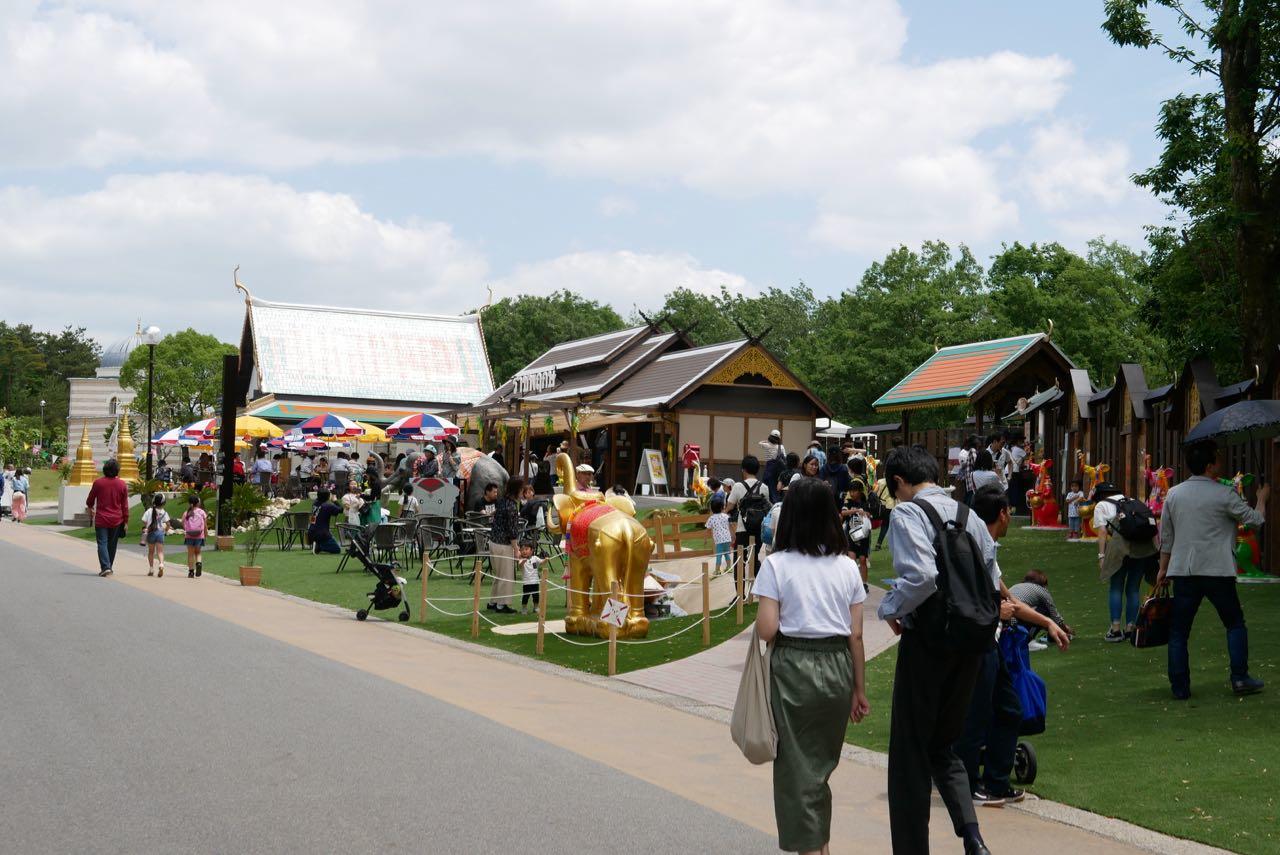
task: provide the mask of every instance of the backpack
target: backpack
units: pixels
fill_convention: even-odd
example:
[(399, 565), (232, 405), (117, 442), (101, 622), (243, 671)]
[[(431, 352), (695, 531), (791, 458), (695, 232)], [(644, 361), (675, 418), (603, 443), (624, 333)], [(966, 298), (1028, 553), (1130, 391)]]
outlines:
[(1115, 505), (1117, 512), (1116, 516), (1109, 524), (1115, 532), (1129, 542), (1148, 543), (1158, 534), (1154, 514), (1146, 503), (1134, 498), (1123, 497), (1117, 500), (1105, 499)]
[(970, 508), (958, 503), (956, 520), (944, 523), (935, 506), (918, 497), (911, 501), (923, 511), (935, 530), (934, 545), (937, 555), (937, 590), (916, 611), (916, 628), (923, 631), (931, 642), (946, 649), (967, 653), (985, 653), (993, 648), (999, 617), (999, 593), (994, 589), (980, 547), (966, 529)]
[(191, 511), (187, 511), (183, 517), (183, 522), (184, 534), (189, 537), (198, 538), (204, 536), (204, 522), (200, 516)]
[(744, 497), (737, 503), (745, 532), (759, 539), (761, 535), (762, 522), (772, 506), (767, 491), (763, 491), (764, 482), (758, 480), (755, 484), (747, 488)]
[(781, 502), (774, 504), (761, 523), (760, 536), (760, 540), (763, 544), (771, 547), (773, 543), (778, 521), (780, 516)]

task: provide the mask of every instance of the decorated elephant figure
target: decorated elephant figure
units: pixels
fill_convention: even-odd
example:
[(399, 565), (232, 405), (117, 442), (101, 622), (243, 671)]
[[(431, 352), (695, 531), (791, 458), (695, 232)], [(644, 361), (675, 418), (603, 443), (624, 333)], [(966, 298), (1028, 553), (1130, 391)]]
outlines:
[[(459, 473), (464, 484), (462, 499), (464, 509), (470, 507), (482, 496), (486, 485), (492, 483), (498, 486), (500, 493), (504, 491), (509, 476), (507, 470), (492, 458), (478, 450), (466, 447), (456, 449), (460, 459)], [(395, 472), (384, 487), (386, 491), (399, 492), (408, 481), (414, 476), (417, 463), (423, 456), (421, 452), (415, 450), (407, 454), (400, 462)]]
[(564, 492), (553, 497), (560, 524), (551, 527), (553, 531), (563, 531), (567, 536), (570, 579), (569, 607), (565, 623), (569, 634), (608, 637), (609, 626), (600, 616), (615, 581), (628, 607), (625, 620), (617, 635), (623, 638), (644, 638), (650, 626), (643, 609), (643, 583), (653, 545), (645, 527), (634, 518), (634, 506), (626, 496), (606, 497), (595, 491), (576, 487), (574, 467), (568, 454), (557, 455), (555, 464)]

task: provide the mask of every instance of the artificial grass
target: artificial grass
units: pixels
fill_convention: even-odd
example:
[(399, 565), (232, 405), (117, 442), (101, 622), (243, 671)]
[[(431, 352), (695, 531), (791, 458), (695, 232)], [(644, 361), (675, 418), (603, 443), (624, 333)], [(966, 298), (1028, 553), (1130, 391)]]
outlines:
[[(1280, 815), (1276, 791), (1280, 768), (1280, 631), (1280, 585), (1240, 585), (1239, 591), (1250, 630), (1250, 672), (1270, 684), (1263, 694), (1238, 699), (1230, 692), (1224, 630), (1207, 600), (1199, 612), (1191, 640), (1192, 698), (1186, 702), (1173, 702), (1166, 675), (1167, 647), (1142, 650), (1101, 641), (1109, 622), (1106, 585), (1098, 579), (1095, 544), (1067, 544), (1060, 534), (1013, 529), (1001, 545), (1000, 562), (1007, 584), (1014, 584), (1032, 567), (1046, 571), (1058, 608), (1078, 634), (1069, 651), (1032, 653), (1032, 666), (1047, 681), (1049, 708), (1047, 733), (1028, 738), (1038, 753), (1039, 775), (1031, 790), (1041, 796), (1177, 836), (1244, 853), (1272, 853), (1280, 850)], [(895, 648), (868, 663), (867, 676), (872, 717), (848, 729), (848, 742), (887, 751)], [(888, 552), (878, 554), (873, 577), (890, 576)]]
[[(369, 604), (366, 594), (373, 589), (374, 578), (353, 558), (341, 574), (335, 573), (341, 555), (313, 555), (308, 549), (296, 547), (287, 552), (263, 548), (256, 561), (263, 569), (262, 586), (311, 600), (350, 608), (352, 612)], [(419, 570), (416, 564), (399, 572), (408, 579), (407, 594), (414, 625), (470, 642), (472, 584), (433, 573), (428, 584), (428, 595), (438, 608), (463, 615), (449, 616), (429, 608), (427, 615), (420, 614), (421, 582), (413, 578)], [(691, 629), (667, 640), (659, 640), (697, 622), (699, 615), (652, 621), (647, 644), (618, 643), (617, 665), (619, 674), (683, 658), (703, 650), (701, 628)], [(591, 644), (598, 640), (570, 635), (571, 642), (546, 634), (544, 660), (590, 673), (607, 674), (607, 644)], [(536, 634), (509, 636), (494, 633), (483, 619), (478, 644), (527, 656), (535, 657)], [(204, 571), (238, 579), (238, 569), (247, 559), (242, 551), (222, 552), (204, 551)], [(733, 609), (712, 621), (711, 644), (717, 644), (737, 634), (754, 619), (755, 606), (746, 606), (743, 626), (737, 625)], [(549, 589), (547, 621), (564, 618), (564, 591)], [(522, 623), (537, 620), (533, 615), (501, 615), (485, 610), (484, 615), (499, 624)], [(172, 567), (186, 562), (180, 545), (166, 550)], [(392, 621), (397, 620), (398, 609), (372, 613)], [(563, 568), (557, 565), (549, 571), (549, 580), (559, 581)], [(482, 580), (481, 603), (487, 602), (490, 579)], [(519, 607), (518, 595), (513, 606)]]

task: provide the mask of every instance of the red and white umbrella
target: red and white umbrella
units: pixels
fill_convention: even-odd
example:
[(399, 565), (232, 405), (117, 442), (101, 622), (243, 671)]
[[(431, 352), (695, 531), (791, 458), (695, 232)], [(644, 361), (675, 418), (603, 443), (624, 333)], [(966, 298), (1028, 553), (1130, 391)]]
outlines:
[(151, 444), (157, 446), (175, 446), (179, 444), (183, 437), (181, 428), (174, 428), (157, 434), (151, 439)]
[(201, 419), (186, 426), (181, 429), (182, 435), (189, 438), (192, 437), (203, 439), (210, 437), (217, 431), (217, 418), (211, 418)]
[(459, 434), (460, 430), (456, 424), (441, 416), (425, 413), (417, 413), (397, 420), (386, 429), (386, 434), (390, 437), (401, 440), (418, 441), (433, 441)]
[(295, 426), (292, 430), (305, 434), (314, 435), (339, 436), (358, 436), (365, 433), (365, 429), (354, 421), (332, 413), (325, 413), (308, 419)]

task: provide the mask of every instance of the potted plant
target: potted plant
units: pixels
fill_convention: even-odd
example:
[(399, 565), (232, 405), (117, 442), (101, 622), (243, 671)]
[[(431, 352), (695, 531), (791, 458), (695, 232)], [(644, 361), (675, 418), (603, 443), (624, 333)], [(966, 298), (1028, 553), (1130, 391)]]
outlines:
[(262, 515), (254, 513), (248, 521), (248, 537), (245, 544), (245, 553), (247, 563), (239, 567), (239, 578), (242, 586), (260, 586), (262, 571), (261, 566), (257, 565), (257, 555), (263, 541), (270, 529), (270, 525), (264, 528), (262, 524)]

